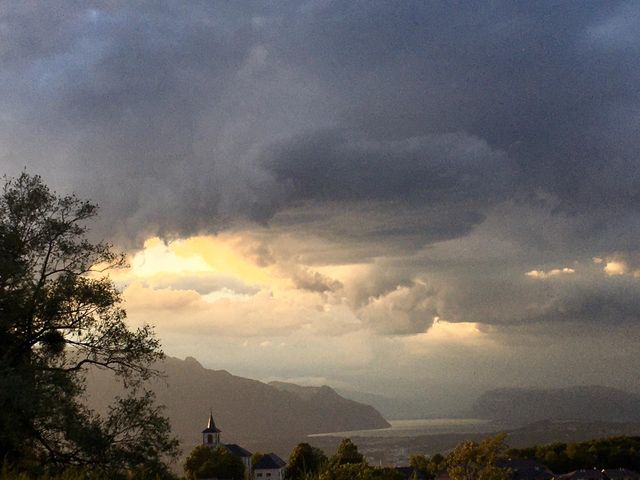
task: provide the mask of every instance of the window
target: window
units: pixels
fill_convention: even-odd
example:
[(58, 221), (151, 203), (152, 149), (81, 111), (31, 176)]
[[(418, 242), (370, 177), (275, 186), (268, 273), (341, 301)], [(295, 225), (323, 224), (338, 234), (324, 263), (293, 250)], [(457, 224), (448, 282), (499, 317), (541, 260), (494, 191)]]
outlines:
[(267, 477), (271, 477), (271, 473), (266, 473), (266, 475)]
[(212, 444), (213, 442), (213, 435), (209, 434), (207, 437), (207, 442), (208, 444)]
[(257, 473), (257, 477), (262, 477), (262, 473)]

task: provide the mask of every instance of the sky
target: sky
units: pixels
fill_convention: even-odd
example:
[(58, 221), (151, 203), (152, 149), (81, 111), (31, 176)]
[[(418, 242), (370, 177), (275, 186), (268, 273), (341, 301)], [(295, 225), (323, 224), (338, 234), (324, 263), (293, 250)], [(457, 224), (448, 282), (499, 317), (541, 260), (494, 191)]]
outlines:
[(203, 365), (258, 379), (327, 385), (397, 397), (416, 397), (440, 406), (460, 402), (492, 387), (602, 384), (639, 392), (640, 339), (640, 5), (636, 2), (543, 1), (441, 2), (234, 1), (156, 1), (0, 2), (0, 171), (12, 177), (24, 169), (39, 174), (59, 193), (74, 192), (101, 205), (90, 234), (128, 252), (130, 268), (110, 274), (122, 291), (131, 326), (153, 323), (167, 355), (196, 357)]

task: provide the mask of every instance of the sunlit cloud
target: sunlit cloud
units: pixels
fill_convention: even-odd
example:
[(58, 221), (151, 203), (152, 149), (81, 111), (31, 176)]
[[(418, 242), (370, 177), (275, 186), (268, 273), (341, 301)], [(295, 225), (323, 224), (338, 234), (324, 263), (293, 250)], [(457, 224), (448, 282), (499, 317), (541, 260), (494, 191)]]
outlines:
[(252, 297), (251, 295), (240, 293), (235, 292), (235, 291), (225, 287), (201, 296), (203, 300), (210, 303), (214, 303), (223, 299), (246, 300)]
[(206, 272), (211, 272), (214, 268), (201, 256), (194, 252), (188, 252), (182, 245), (183, 242), (179, 240), (168, 244), (156, 237), (145, 240), (143, 249), (135, 254), (130, 261), (130, 274), (135, 277), (147, 277), (155, 275), (175, 273), (184, 274)]
[(628, 254), (616, 254), (604, 259), (597, 257), (593, 259), (594, 263), (600, 265), (604, 265), (603, 272), (610, 277), (623, 276), (627, 275), (635, 277), (640, 277), (640, 263), (637, 256)]
[(624, 275), (628, 272), (628, 267), (625, 262), (621, 261), (607, 261), (604, 268), (604, 272), (609, 276)]
[(533, 278), (543, 279), (562, 275), (575, 274), (575, 269), (567, 267), (563, 267), (565, 268), (553, 269), (548, 271), (538, 270), (532, 270), (524, 274), (527, 276)]
[(439, 342), (457, 342), (466, 341), (464, 342), (476, 341), (487, 338), (487, 334), (477, 323), (469, 322), (452, 323), (436, 318), (431, 328), (426, 334), (426, 338), (432, 341)]

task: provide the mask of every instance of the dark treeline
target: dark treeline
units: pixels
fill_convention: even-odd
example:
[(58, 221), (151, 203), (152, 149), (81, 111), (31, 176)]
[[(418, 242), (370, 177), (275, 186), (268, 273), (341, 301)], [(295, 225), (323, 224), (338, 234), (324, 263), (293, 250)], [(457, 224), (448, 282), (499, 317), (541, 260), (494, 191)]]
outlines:
[(564, 473), (580, 469), (592, 469), (627, 468), (636, 471), (640, 470), (640, 437), (617, 437), (591, 440), (573, 443), (553, 443), (545, 445), (510, 450), (506, 453), (513, 458), (530, 459), (536, 460), (546, 466), (555, 473)]
[(504, 465), (506, 459), (535, 460), (557, 474), (562, 474), (581, 469), (613, 469), (624, 468), (640, 472), (640, 437), (618, 437), (604, 438), (572, 443), (557, 442), (545, 445), (535, 445), (530, 447), (517, 449), (508, 449), (505, 443), (506, 433), (494, 437), (490, 437), (480, 442), (463, 442), (446, 456), (438, 454), (432, 456), (416, 455), (411, 456), (411, 465), (427, 479), (433, 479), (440, 473), (446, 471), (452, 479), (479, 478), (488, 474), (492, 478), (512, 478), (508, 468), (495, 468), (499, 465)]

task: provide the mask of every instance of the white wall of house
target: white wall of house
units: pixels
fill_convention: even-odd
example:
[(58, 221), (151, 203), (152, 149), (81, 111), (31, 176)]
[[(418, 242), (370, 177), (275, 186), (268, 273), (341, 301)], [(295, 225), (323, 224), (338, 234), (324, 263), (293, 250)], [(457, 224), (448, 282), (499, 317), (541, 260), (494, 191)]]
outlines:
[(279, 469), (258, 469), (254, 470), (253, 475), (253, 480), (284, 480), (284, 467)]

